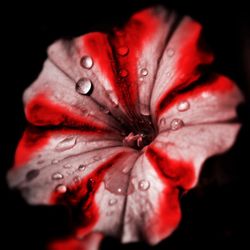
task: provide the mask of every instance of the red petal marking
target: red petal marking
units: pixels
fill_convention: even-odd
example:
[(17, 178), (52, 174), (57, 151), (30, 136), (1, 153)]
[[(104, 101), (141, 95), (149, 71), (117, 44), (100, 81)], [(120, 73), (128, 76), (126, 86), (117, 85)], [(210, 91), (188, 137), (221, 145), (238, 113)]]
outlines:
[(124, 155), (129, 155), (129, 153), (122, 152), (117, 154), (99, 166), (90, 174), (76, 184), (72, 184), (67, 187), (67, 191), (64, 195), (56, 192), (53, 193), (51, 197), (51, 204), (63, 204), (67, 206), (72, 207), (80, 206), (81, 211), (78, 228), (77, 229), (77, 234), (83, 236), (89, 233), (98, 220), (99, 215), (97, 214), (99, 213), (97, 204), (95, 204), (94, 197), (95, 193), (98, 189), (102, 181), (107, 170), (113, 166), (119, 158), (126, 156)]
[(195, 180), (194, 172), (193, 167), (190, 163), (179, 161), (171, 159), (162, 151), (154, 146), (150, 145), (146, 151), (146, 155), (152, 165), (157, 172), (159, 176), (163, 183), (165, 183), (165, 188), (162, 194), (160, 194), (158, 213), (156, 213), (156, 216), (161, 218), (161, 222), (153, 226), (153, 230), (159, 238), (165, 237), (171, 233), (175, 229), (179, 222), (181, 217), (181, 213), (179, 205), (179, 192), (178, 187), (182, 187), (184, 189), (189, 189), (192, 185)]
[(97, 130), (106, 129), (102, 126), (94, 123), (82, 115), (77, 115), (72, 112), (67, 108), (54, 103), (50, 100), (43, 94), (40, 94), (35, 97), (27, 104), (26, 109), (26, 116), (28, 121), (33, 124), (38, 126), (53, 125), (62, 125), (74, 127), (79, 127), (82, 129), (86, 129), (87, 131), (92, 130)]
[[(228, 92), (232, 90), (235, 86), (232, 81), (229, 81), (229, 79), (225, 77), (220, 75), (221, 76), (215, 76), (207, 81), (207, 82), (201, 84), (194, 87), (194, 89), (189, 90), (186, 92), (181, 93), (183, 92), (182, 86), (179, 86), (175, 89), (170, 92), (167, 93), (159, 100), (157, 112), (158, 117), (155, 118), (157, 119), (163, 113), (170, 109), (170, 108), (174, 106), (181, 100), (190, 99), (190, 98), (194, 98), (200, 95), (205, 91), (210, 93), (213, 95), (219, 92), (220, 93)], [(185, 87), (184, 86), (184, 91), (185, 91)]]
[[(156, 117), (158, 117), (161, 110), (160, 106), (163, 101), (172, 93), (178, 89), (183, 88), (187, 86), (191, 83), (195, 81), (200, 77), (201, 73), (199, 67), (202, 65), (210, 64), (213, 60), (213, 55), (199, 48), (200, 43), (200, 39), (202, 28), (200, 24), (195, 22), (187, 18), (182, 21), (172, 37), (165, 50), (162, 57), (156, 80), (155, 86), (153, 92), (153, 102), (156, 102)], [(169, 58), (168, 53), (169, 49), (173, 49), (175, 54)], [(167, 69), (172, 75), (171, 77), (166, 74)]]
[[(96, 33), (91, 34), (82, 37), (83, 46), (82, 50), (89, 53), (93, 57), (95, 62), (99, 65), (102, 70), (102, 72), (109, 80), (119, 100), (120, 105), (125, 108), (126, 112), (134, 112), (138, 101), (138, 91), (137, 87), (138, 81), (138, 67), (137, 69), (138, 55), (143, 54), (143, 48), (154, 34), (158, 23), (158, 18), (152, 14), (152, 10), (145, 10), (134, 15), (122, 30), (112, 35), (107, 36), (106, 34)], [(121, 70), (125, 70), (129, 73), (124, 78), (120, 74)], [(126, 54), (125, 48), (129, 49)], [(121, 55), (119, 56), (119, 49)]]
[(100, 234), (94, 233), (96, 234), (92, 234), (88, 235), (82, 239), (80, 240), (73, 237), (69, 237), (52, 241), (53, 242), (49, 243), (47, 250), (98, 250), (103, 236)]
[(22, 137), (19, 142), (15, 155), (14, 168), (18, 168), (24, 166), (35, 154), (39, 152), (47, 145), (48, 145), (50, 139), (57, 135), (66, 135), (74, 133), (76, 133), (83, 136), (87, 134), (92, 134), (90, 133), (96, 134), (100, 133), (100, 135), (103, 135), (102, 131), (92, 130), (89, 131), (85, 130), (62, 129), (52, 130), (45, 130), (34, 127), (29, 127), (24, 133)]
[(146, 151), (146, 155), (151, 163), (154, 167), (162, 181), (166, 182), (174, 187), (181, 187), (185, 189), (189, 189), (191, 187), (195, 180), (195, 175), (193, 166), (191, 163), (175, 160), (168, 157), (167, 154), (158, 148), (152, 145), (149, 145)]

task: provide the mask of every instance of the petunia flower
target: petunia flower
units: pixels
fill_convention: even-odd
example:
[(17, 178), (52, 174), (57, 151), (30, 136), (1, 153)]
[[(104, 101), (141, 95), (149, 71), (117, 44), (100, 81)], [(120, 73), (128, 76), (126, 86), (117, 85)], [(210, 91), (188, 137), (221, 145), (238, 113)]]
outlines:
[(213, 62), (213, 55), (206, 50), (201, 38), (202, 28), (200, 24), (188, 17), (178, 18), (176, 14), (159, 7), (143, 10), (133, 15), (124, 27), (115, 28), (109, 33), (93, 32), (71, 40), (58, 40), (48, 48), (48, 56), (41, 73), (35, 81), (24, 93), (25, 114), (29, 124), (17, 148), (14, 166), (8, 174), (9, 185), (19, 189), (30, 204), (62, 204), (72, 209), (76, 222), (75, 236), (51, 244), (49, 249), (80, 249), (96, 249), (104, 235), (119, 237), (123, 243), (145, 240), (150, 244), (156, 244), (171, 234), (177, 227), (181, 217), (179, 198), (181, 192), (193, 188), (197, 183), (201, 168), (205, 160), (212, 155), (223, 153), (233, 144), (240, 126), (236, 119), (236, 107), (243, 99), (239, 90), (233, 82), (225, 76), (211, 72), (209, 65)]

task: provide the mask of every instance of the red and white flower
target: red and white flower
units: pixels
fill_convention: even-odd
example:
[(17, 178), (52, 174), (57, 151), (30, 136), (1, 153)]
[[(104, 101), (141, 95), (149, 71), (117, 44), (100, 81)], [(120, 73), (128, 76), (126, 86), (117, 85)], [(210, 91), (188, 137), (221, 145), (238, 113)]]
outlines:
[[(180, 190), (188, 190), (196, 185), (204, 161), (210, 156), (224, 152), (233, 144), (240, 126), (236, 121), (236, 107), (243, 99), (239, 90), (231, 80), (224, 76), (209, 71), (209, 66), (213, 61), (213, 55), (205, 50), (200, 38), (202, 29), (201, 25), (188, 17), (180, 19), (172, 12), (157, 7), (143, 10), (133, 15), (124, 27), (115, 29), (109, 34), (98, 32), (86, 34), (71, 41), (59, 40), (48, 48), (48, 58), (38, 79), (24, 92), (25, 112), (29, 125), (20, 142), (16, 152), (15, 163), (8, 175), (8, 180), (11, 187), (19, 188), (29, 204), (63, 204), (77, 210), (77, 219), (76, 236), (86, 240), (79, 243), (76, 238), (67, 241), (72, 248), (80, 244), (87, 249), (95, 249), (103, 235), (119, 237), (123, 243), (144, 240), (151, 244), (155, 244), (172, 233), (180, 221), (181, 215), (179, 200)], [(54, 242), (50, 249), (58, 249), (67, 243)]]

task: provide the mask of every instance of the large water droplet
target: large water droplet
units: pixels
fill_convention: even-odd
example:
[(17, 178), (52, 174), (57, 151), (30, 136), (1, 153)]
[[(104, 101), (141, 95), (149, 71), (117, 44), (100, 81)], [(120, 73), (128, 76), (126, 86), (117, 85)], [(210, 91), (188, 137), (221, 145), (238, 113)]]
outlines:
[(181, 101), (178, 105), (177, 107), (178, 111), (183, 112), (183, 111), (187, 111), (190, 107), (190, 105), (188, 101)]
[(80, 171), (84, 171), (86, 169), (86, 165), (82, 164), (80, 166), (79, 164), (78, 170)]
[(72, 148), (76, 145), (76, 139), (78, 139), (74, 136), (70, 136), (70, 137), (64, 139), (57, 144), (55, 148), (56, 151), (63, 151), (68, 150)]
[(144, 69), (141, 69), (140, 74), (142, 76), (147, 76), (148, 74), (148, 70), (146, 68), (142, 68)]
[(80, 61), (80, 64), (83, 68), (90, 69), (92, 68), (94, 63), (92, 58), (89, 56), (83, 56)]
[(177, 130), (184, 126), (184, 122), (180, 119), (179, 119), (175, 118), (177, 119), (173, 119), (170, 124), (170, 128), (173, 130)]
[(120, 77), (124, 77), (123, 78), (128, 76), (128, 71), (125, 69), (121, 69), (119, 72)]
[(57, 185), (55, 189), (56, 191), (57, 192), (62, 194), (66, 192), (67, 192), (67, 188), (64, 184), (61, 184)]
[(116, 198), (113, 198), (108, 201), (108, 205), (112, 206), (116, 204), (118, 201)]
[(78, 80), (76, 84), (76, 90), (79, 94), (86, 95), (90, 94), (92, 90), (93, 86), (93, 85), (90, 79), (86, 78), (82, 78)]
[(117, 50), (117, 53), (121, 56), (126, 56), (129, 52), (129, 48), (125, 46), (121, 46), (123, 47), (119, 47)]
[(34, 170), (29, 170), (31, 171), (27, 172), (26, 176), (26, 180), (29, 181), (30, 181), (36, 178), (40, 174), (40, 170), (38, 169), (32, 169)]
[(167, 51), (167, 53), (168, 57), (172, 57), (173, 56), (175, 52), (172, 48), (168, 48)]
[(57, 172), (53, 174), (52, 175), (52, 180), (60, 180), (64, 178), (64, 177), (61, 173)]
[(138, 184), (138, 186), (139, 190), (143, 191), (147, 191), (150, 187), (150, 182), (146, 180), (140, 180)]

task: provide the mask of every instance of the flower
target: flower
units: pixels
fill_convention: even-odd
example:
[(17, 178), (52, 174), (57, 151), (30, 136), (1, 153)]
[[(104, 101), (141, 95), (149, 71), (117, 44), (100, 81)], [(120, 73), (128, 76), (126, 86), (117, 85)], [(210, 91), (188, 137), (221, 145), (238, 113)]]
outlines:
[[(80, 244), (94, 248), (99, 247), (95, 243), (101, 241), (103, 235), (119, 236), (122, 242), (132, 242), (144, 239), (151, 244), (155, 244), (172, 233), (181, 219), (179, 196), (181, 190), (188, 190), (196, 185), (204, 161), (210, 156), (224, 152), (233, 144), (240, 126), (235, 120), (237, 105), (244, 100), (239, 90), (233, 82), (225, 76), (210, 72), (209, 66), (213, 61), (213, 55), (205, 50), (200, 38), (202, 29), (200, 24), (188, 17), (178, 19), (175, 13), (156, 7), (143, 10), (133, 15), (124, 27), (115, 29), (109, 34), (98, 32), (86, 34), (71, 41), (59, 40), (49, 47), (47, 60), (39, 77), (24, 93), (25, 112), (29, 125), (18, 145), (14, 166), (8, 174), (9, 185), (20, 189), (23, 195), (30, 204), (62, 204), (74, 209), (77, 224), (75, 234), (84, 240)], [(73, 247), (79, 243), (76, 239), (69, 239), (67, 243)], [(51, 249), (60, 249), (60, 243), (56, 242), (51, 245)]]

